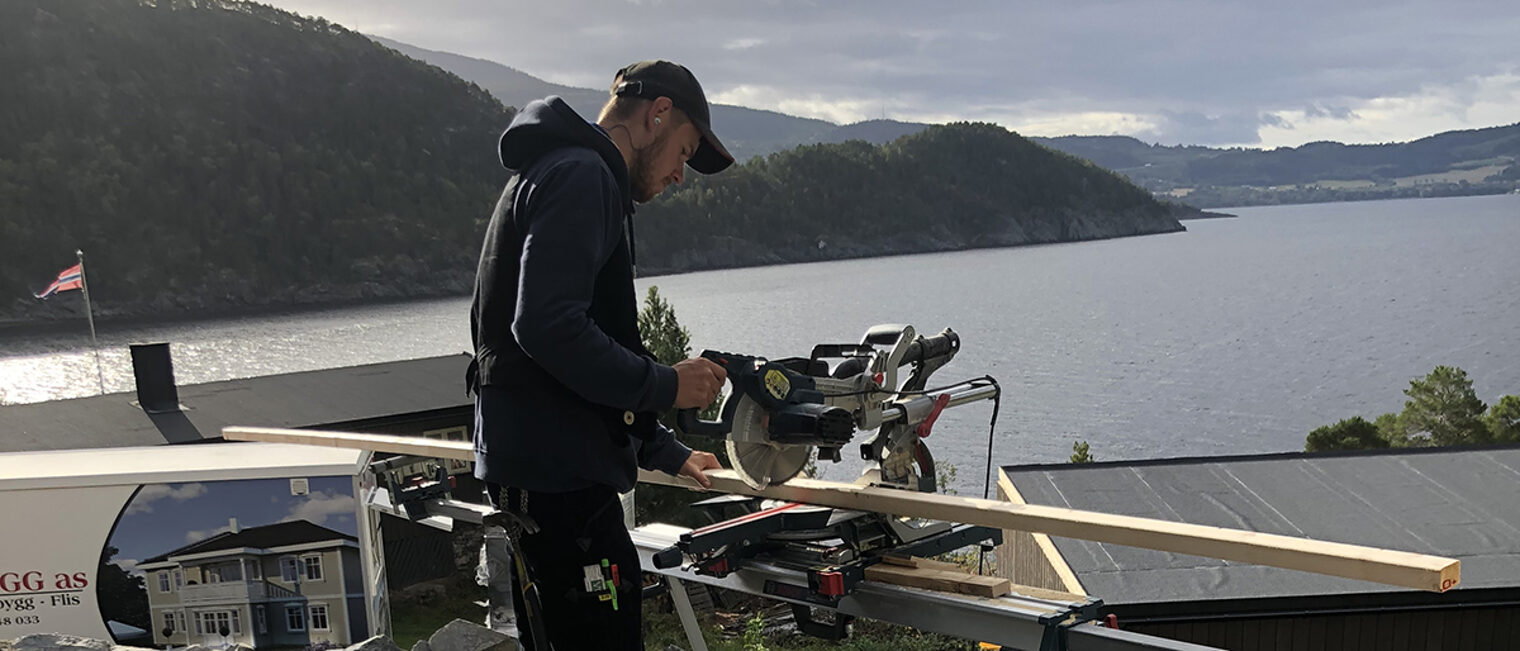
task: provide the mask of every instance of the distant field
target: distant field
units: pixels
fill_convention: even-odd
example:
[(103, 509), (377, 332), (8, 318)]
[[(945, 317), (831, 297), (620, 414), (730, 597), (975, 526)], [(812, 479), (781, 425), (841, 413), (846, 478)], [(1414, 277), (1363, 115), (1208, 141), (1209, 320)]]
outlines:
[[(1488, 164), (1475, 166), (1470, 163), (1460, 164), (1445, 172), (1411, 176), (1392, 179), (1397, 187), (1406, 187), (1437, 183), (1459, 183), (1464, 180), (1470, 183), (1479, 183), (1488, 177), (1498, 173), (1509, 167), (1512, 163), (1505, 159), (1491, 159), (1480, 162)], [(1352, 180), (1337, 180), (1323, 179), (1307, 185), (1333, 190), (1365, 189), (1375, 187), (1375, 183), (1370, 179)]]
[(1374, 187), (1375, 183), (1370, 180), (1358, 180), (1354, 181), (1338, 180), (1319, 180), (1311, 184), (1322, 188), (1335, 190), (1354, 189), (1361, 189)]
[(1403, 187), (1433, 183), (1458, 183), (1465, 180), (1471, 183), (1477, 183), (1489, 176), (1499, 173), (1508, 167), (1509, 163), (1489, 165), (1466, 170), (1456, 169), (1441, 173), (1412, 176), (1395, 179), (1396, 185)]

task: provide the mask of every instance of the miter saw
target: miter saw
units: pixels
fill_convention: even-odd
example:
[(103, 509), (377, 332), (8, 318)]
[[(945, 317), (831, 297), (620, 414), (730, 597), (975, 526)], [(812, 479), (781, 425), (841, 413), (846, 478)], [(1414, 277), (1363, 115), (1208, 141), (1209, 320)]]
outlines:
[[(960, 348), (960, 337), (948, 328), (933, 336), (921, 336), (909, 325), (878, 325), (868, 330), (859, 344), (827, 344), (815, 346), (810, 357), (769, 360), (759, 357), (706, 350), (702, 355), (725, 368), (733, 390), (721, 408), (720, 420), (699, 420), (695, 409), (678, 412), (678, 428), (689, 434), (723, 438), (735, 472), (754, 489), (782, 483), (801, 473), (816, 448), (819, 459), (841, 460), (840, 449), (849, 444), (857, 431), (877, 430), (872, 438), (860, 446), (861, 458), (872, 464), (870, 482), (929, 492), (935, 491), (934, 459), (924, 443), (942, 409), (999, 396), (998, 386), (989, 376), (933, 390), (925, 390), (930, 375), (952, 360)], [(900, 387), (897, 382), (900, 368), (912, 367), (908, 378)]]
[[(943, 409), (1000, 396), (995, 380), (985, 377), (927, 390), (928, 377), (953, 359), (960, 347), (960, 337), (948, 328), (933, 336), (920, 336), (908, 325), (879, 325), (868, 330), (860, 343), (817, 345), (808, 358), (769, 359), (707, 350), (701, 355), (724, 367), (733, 389), (716, 420), (701, 420), (694, 409), (678, 412), (678, 428), (689, 434), (723, 438), (733, 469), (749, 485), (757, 489), (791, 480), (807, 466), (816, 448), (819, 458), (837, 462), (858, 431), (876, 431), (858, 450), (869, 466), (861, 482), (915, 491), (935, 491), (935, 463), (924, 441)], [(984, 527), (790, 503), (765, 502), (757, 498), (729, 495), (699, 503), (717, 522), (682, 535), (677, 545), (655, 556), (656, 567), (674, 567), (690, 557), (693, 572), (724, 577), (753, 558), (806, 571), (807, 588), (767, 582), (766, 592), (795, 600), (824, 604), (836, 603), (864, 578), (865, 568), (889, 555), (931, 556), (981, 542), (991, 544), (1001, 541), (1001, 532)], [(808, 633), (830, 637), (842, 634), (839, 628), (822, 627), (798, 611), (798, 621)], [(741, 515), (723, 520), (722, 511), (736, 509)], [(899, 370), (911, 368), (906, 381), (899, 385)]]

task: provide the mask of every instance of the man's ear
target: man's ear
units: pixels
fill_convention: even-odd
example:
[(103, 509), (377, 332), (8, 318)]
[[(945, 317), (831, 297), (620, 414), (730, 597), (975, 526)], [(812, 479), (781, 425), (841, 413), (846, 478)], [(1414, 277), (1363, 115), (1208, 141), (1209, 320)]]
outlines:
[(673, 109), (673, 102), (667, 97), (662, 97), (657, 98), (651, 102), (650, 108), (646, 116), (646, 121), (645, 128), (652, 132), (662, 125), (667, 125), (672, 123), (671, 112)]

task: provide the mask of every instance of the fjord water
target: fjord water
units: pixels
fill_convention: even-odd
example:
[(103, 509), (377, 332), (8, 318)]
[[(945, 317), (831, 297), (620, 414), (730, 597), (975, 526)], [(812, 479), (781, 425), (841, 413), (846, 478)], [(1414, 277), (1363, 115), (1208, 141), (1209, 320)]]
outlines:
[[(1309, 429), (1357, 414), (1370, 418), (1401, 408), (1407, 383), (1441, 363), (1465, 368), (1485, 402), (1520, 391), (1520, 196), (1502, 196), (1239, 208), (1238, 218), (1190, 221), (1184, 233), (1065, 244), (720, 271), (642, 279), (638, 291), (657, 284), (692, 335), (692, 346), (776, 357), (806, 355), (814, 343), (854, 342), (873, 323), (909, 323), (928, 333), (950, 326), (962, 335), (963, 347), (955, 362), (934, 375), (938, 382), (992, 374), (1005, 389), (992, 460), (998, 464), (1064, 461), (1075, 439), (1090, 441), (1093, 454), (1103, 460), (1300, 450)], [(122, 329), (103, 323), (100, 333), (109, 391), (132, 389), (128, 342), (171, 341), (178, 380), (187, 383), (454, 353), (468, 350), (467, 299), (450, 299)], [(0, 397), (15, 403), (88, 395), (97, 391), (94, 364), (82, 326), (65, 334), (0, 339)], [(937, 457), (957, 465), (962, 493), (980, 493), (990, 402), (947, 411), (929, 440)], [(853, 478), (859, 462), (836, 469), (824, 463), (826, 479)]]

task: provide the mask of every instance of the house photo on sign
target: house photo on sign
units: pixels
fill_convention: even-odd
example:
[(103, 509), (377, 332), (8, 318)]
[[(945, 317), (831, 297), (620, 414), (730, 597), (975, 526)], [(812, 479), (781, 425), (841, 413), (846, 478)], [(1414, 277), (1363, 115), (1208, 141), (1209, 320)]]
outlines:
[(177, 647), (195, 644), (211, 646), (238, 644), (257, 649), (305, 648), (316, 645), (347, 646), (368, 636), (352, 477), (319, 477), (300, 480), (268, 479), (143, 485), (124, 507), (100, 557), (96, 589), (102, 617), (118, 643)]

